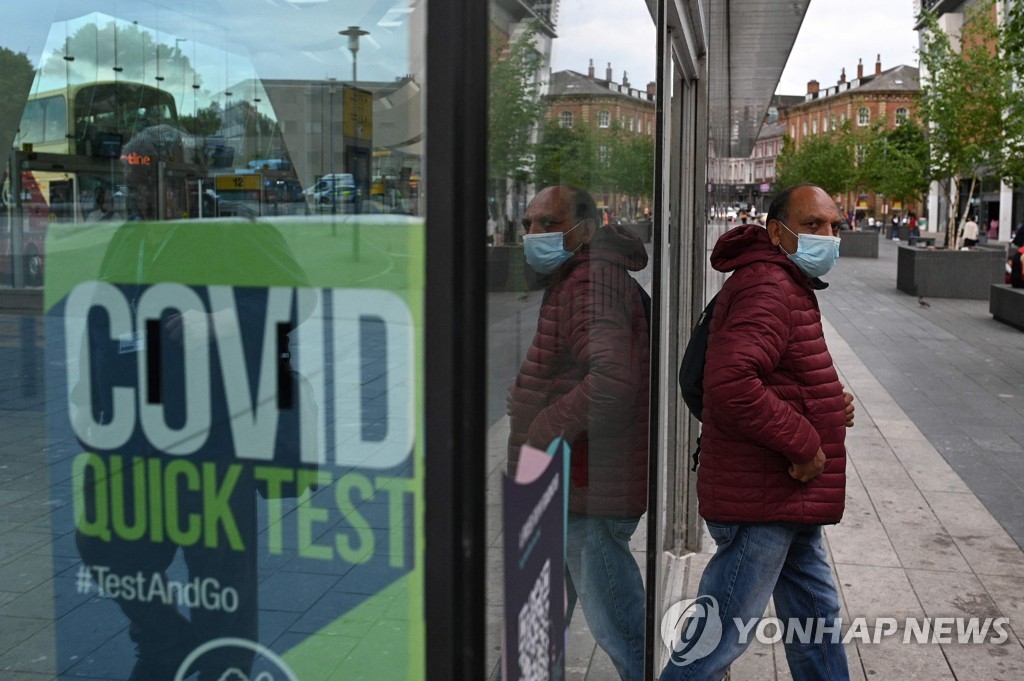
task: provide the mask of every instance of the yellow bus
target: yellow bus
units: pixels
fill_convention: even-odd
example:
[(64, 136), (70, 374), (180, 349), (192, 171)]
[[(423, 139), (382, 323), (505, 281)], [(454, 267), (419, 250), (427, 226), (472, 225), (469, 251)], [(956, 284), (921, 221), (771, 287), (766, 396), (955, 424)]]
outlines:
[(113, 198), (121, 181), (121, 148), (134, 134), (147, 127), (164, 124), (178, 128), (178, 119), (174, 96), (158, 88), (136, 82), (98, 81), (29, 94), (15, 139), (16, 158), (14, 179), (4, 168), (3, 207), (12, 219), (4, 223), (20, 230), (18, 241), (6, 226), (0, 233), (0, 278), (6, 280), (12, 271), (15, 258), (23, 263), (23, 284), (31, 286), (42, 284), (46, 228), (52, 222), (83, 222), (98, 214), (114, 216)]
[(93, 82), (30, 95), (26, 103), (17, 134), (15, 146), (21, 149), (31, 148), (33, 152), (66, 154), (102, 158), (119, 158), (120, 146), (141, 129), (154, 125), (165, 124), (177, 126), (177, 113), (174, 97), (169, 93), (152, 86), (139, 83), (110, 81), (106, 82)]

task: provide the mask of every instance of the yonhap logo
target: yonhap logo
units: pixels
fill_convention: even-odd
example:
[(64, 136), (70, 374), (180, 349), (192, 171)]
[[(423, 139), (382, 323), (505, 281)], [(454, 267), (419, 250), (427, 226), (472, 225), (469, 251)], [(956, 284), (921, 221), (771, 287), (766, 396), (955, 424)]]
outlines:
[(663, 642), (672, 653), (671, 657), (672, 663), (678, 666), (686, 666), (710, 654), (721, 642), (723, 627), (717, 600), (711, 596), (698, 596), (697, 599), (685, 600), (671, 606), (663, 617), (661, 625), (661, 634)]

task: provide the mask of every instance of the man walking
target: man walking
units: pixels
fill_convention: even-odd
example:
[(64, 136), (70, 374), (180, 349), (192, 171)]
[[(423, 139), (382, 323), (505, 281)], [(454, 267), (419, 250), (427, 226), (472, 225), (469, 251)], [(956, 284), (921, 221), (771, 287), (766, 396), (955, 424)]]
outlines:
[(702, 574), (698, 601), (710, 615), (685, 627), (661, 680), (697, 679), (718, 681), (749, 642), (738, 626), (759, 619), (773, 595), (777, 614), (788, 631), (793, 624), (814, 626), (811, 637), (786, 636), (786, 654), (794, 681), (849, 679), (846, 658), (838, 632), (839, 602), (822, 539), (822, 525), (837, 523), (843, 515), (845, 496), (845, 432), (853, 423), (852, 397), (844, 392), (825, 342), (815, 291), (828, 286), (818, 278), (827, 273), (838, 256), (841, 216), (826, 191), (805, 183), (782, 190), (769, 207), (766, 227), (740, 226), (723, 235), (714, 248), (710, 261), (717, 271), (734, 272), (722, 288), (711, 324), (704, 383), (702, 448), (697, 486), (699, 509), (718, 548)]
[(523, 220), (525, 257), (530, 267), (547, 279), (537, 331), (507, 400), (510, 418), (509, 463), (514, 470), (523, 443), (543, 449), (559, 435), (571, 445), (566, 563), (570, 618), (577, 595), (596, 642), (607, 652), (623, 681), (640, 681), (644, 672), (644, 587), (639, 569), (628, 544), (646, 508), (649, 386), (649, 328), (643, 291), (629, 273), (645, 268), (648, 256), (640, 238), (614, 222), (602, 225), (592, 198), (581, 189), (560, 185), (542, 189), (529, 205)]

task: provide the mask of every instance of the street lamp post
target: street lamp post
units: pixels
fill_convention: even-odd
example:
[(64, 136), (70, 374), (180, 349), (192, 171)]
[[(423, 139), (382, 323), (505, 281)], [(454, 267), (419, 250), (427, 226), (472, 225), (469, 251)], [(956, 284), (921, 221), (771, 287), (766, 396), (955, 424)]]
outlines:
[(347, 36), (348, 40), (347, 46), (352, 54), (353, 60), (353, 82), (358, 82), (357, 71), (357, 55), (359, 48), (359, 41), (360, 37), (369, 33), (368, 31), (360, 29), (358, 26), (349, 26), (346, 30), (338, 32), (341, 35)]

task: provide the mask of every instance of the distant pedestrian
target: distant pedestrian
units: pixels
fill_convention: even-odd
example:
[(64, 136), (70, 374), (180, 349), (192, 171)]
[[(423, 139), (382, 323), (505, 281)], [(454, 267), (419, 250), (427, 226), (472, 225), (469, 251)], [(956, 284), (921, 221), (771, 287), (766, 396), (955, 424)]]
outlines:
[(1014, 288), (1024, 288), (1024, 276), (1021, 271), (1024, 270), (1024, 246), (1020, 246), (1013, 251), (1008, 258), (1007, 264), (1009, 268), (1007, 282)]
[(964, 224), (962, 236), (962, 248), (970, 248), (977, 245), (979, 238), (979, 226), (971, 215)]
[(1024, 222), (1019, 222), (1014, 232), (1012, 239), (1012, 245), (1018, 247), (1018, 248), (1024, 246)]

